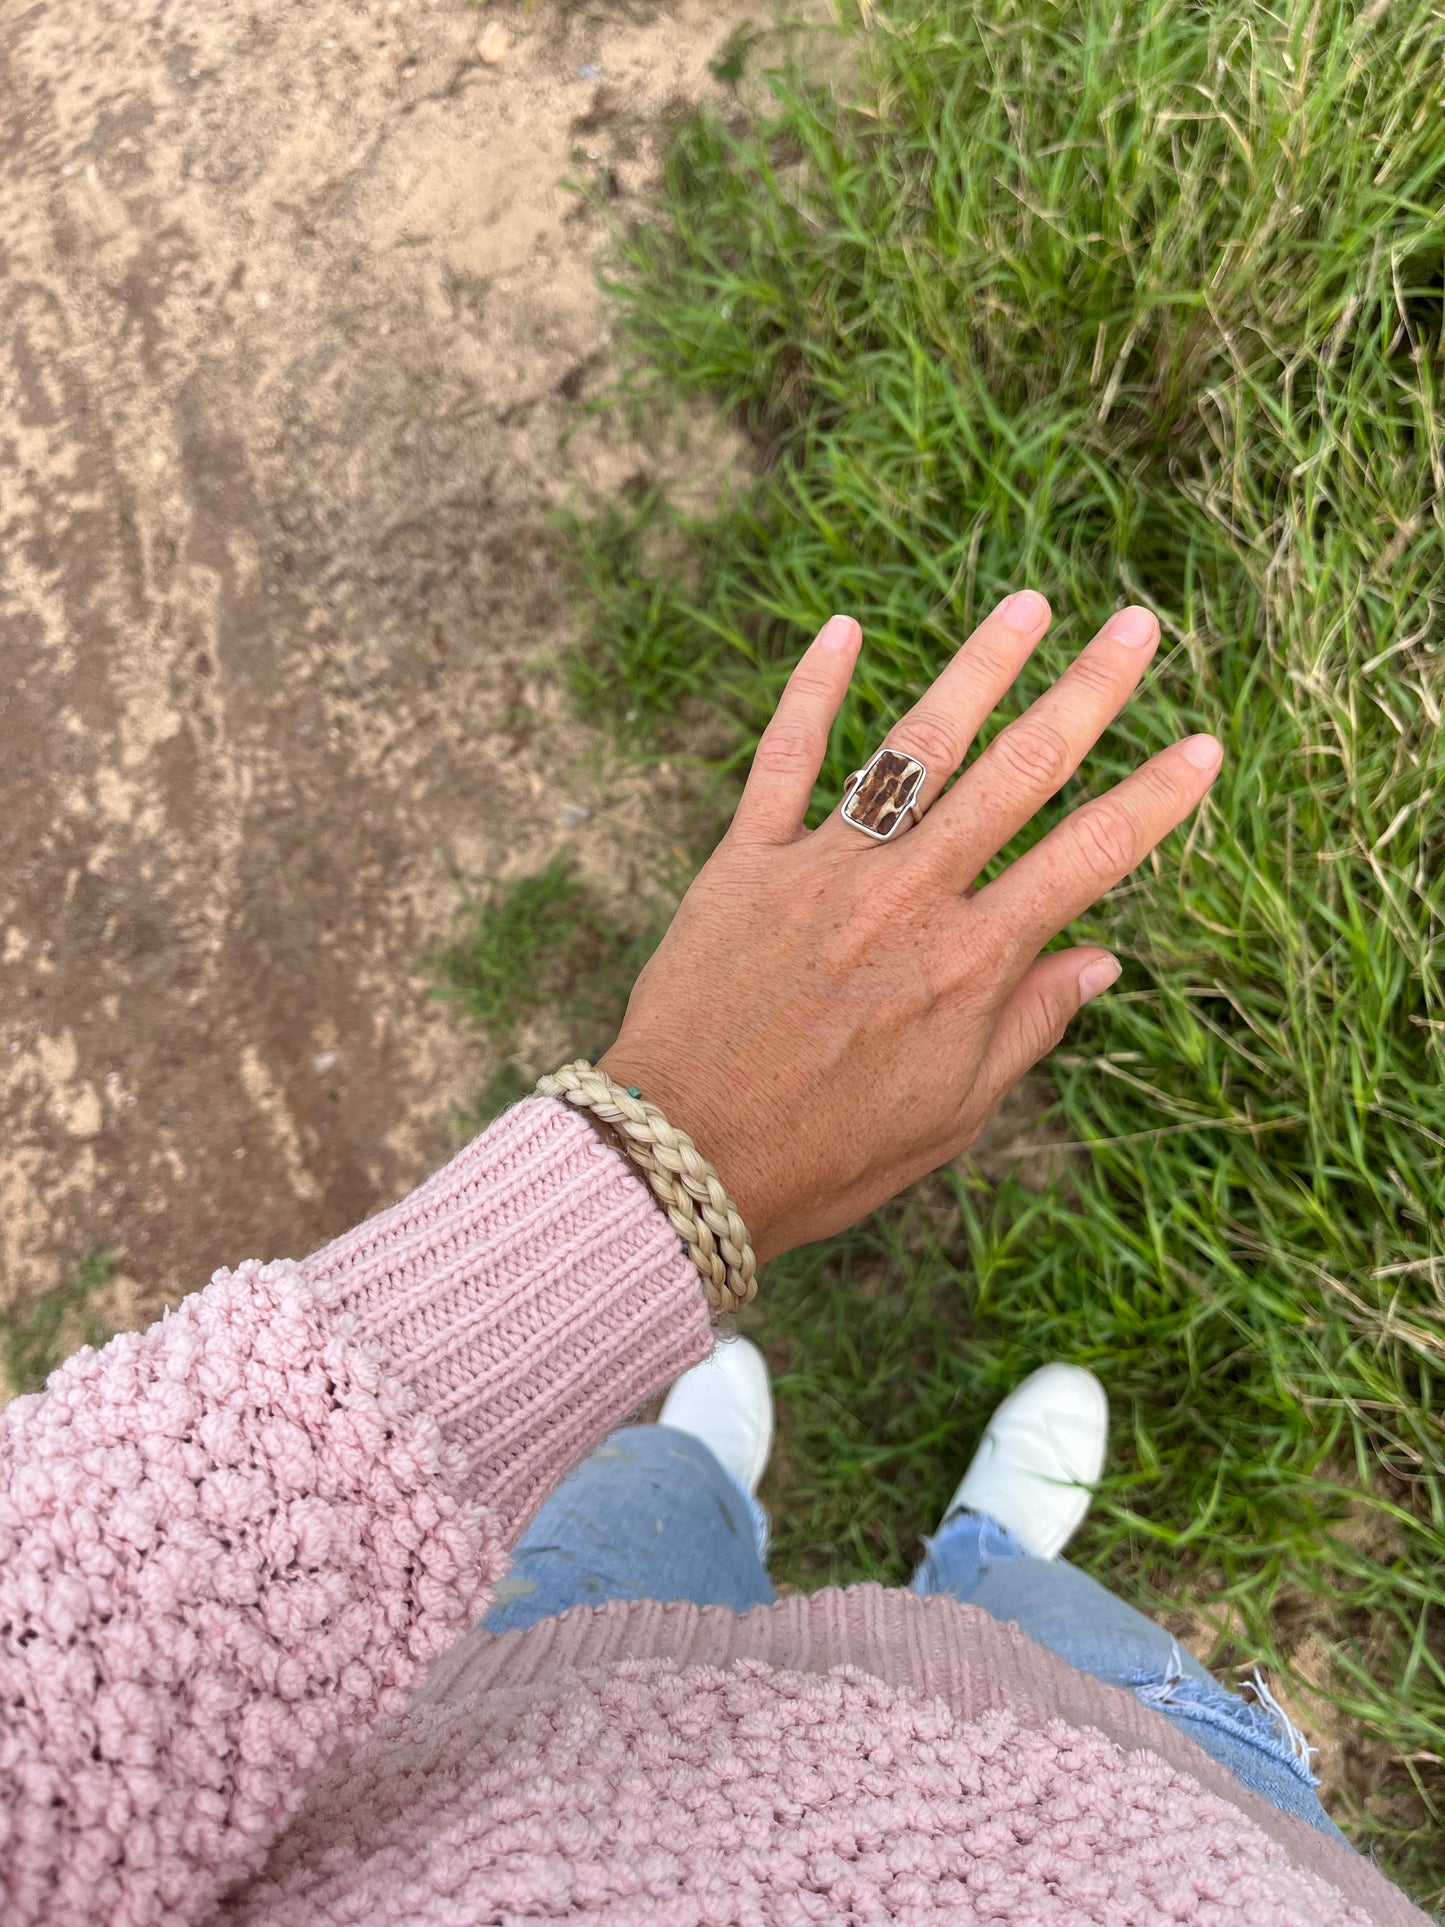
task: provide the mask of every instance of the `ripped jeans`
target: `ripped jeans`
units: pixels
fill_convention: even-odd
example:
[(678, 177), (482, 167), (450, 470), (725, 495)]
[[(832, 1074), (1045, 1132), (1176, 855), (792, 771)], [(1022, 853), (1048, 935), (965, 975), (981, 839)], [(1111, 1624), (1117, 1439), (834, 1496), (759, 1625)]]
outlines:
[[(740, 1611), (774, 1600), (766, 1568), (767, 1516), (698, 1439), (670, 1428), (640, 1425), (617, 1432), (554, 1491), (520, 1541), (484, 1624), (495, 1632), (521, 1629), (576, 1605), (639, 1598), (718, 1604)], [(981, 1514), (953, 1513), (930, 1541), (911, 1588), (921, 1595), (948, 1594), (1010, 1622), (1079, 1670), (1134, 1692), (1248, 1786), (1283, 1810), (1343, 1841), (1315, 1795), (1307, 1745), (1260, 1685), (1255, 1703), (1226, 1690), (1162, 1628), (1074, 1566), (1031, 1557), (1004, 1528)]]

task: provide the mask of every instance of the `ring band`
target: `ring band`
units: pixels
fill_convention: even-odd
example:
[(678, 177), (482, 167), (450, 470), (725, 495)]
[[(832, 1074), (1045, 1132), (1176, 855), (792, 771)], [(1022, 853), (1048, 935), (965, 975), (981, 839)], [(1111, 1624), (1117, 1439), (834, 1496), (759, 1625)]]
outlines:
[(916, 802), (928, 772), (921, 760), (887, 747), (878, 749), (861, 769), (852, 773), (846, 781), (841, 812), (842, 820), (876, 841), (887, 841), (922, 816)]

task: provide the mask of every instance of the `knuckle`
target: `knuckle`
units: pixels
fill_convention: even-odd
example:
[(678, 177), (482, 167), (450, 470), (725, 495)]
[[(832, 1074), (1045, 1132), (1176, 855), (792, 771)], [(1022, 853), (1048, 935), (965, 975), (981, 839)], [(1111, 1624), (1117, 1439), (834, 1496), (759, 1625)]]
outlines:
[(753, 761), (753, 767), (766, 773), (789, 772), (803, 764), (810, 753), (811, 743), (806, 732), (797, 727), (785, 726), (770, 726), (765, 730), (757, 745)]
[(1039, 718), (1010, 725), (996, 738), (991, 752), (1004, 771), (1034, 790), (1052, 793), (1062, 786), (1073, 765), (1067, 740), (1054, 725)]
[(791, 701), (801, 700), (808, 705), (831, 705), (837, 702), (839, 691), (830, 680), (804, 665), (794, 672), (787, 683), (786, 696)]
[(1024, 1045), (1032, 1060), (1036, 1062), (1050, 1053), (1061, 1041), (1067, 1028), (1068, 1016), (1056, 994), (1050, 991), (1041, 993), (1032, 1000), (1023, 1020)]
[(918, 759), (934, 774), (944, 774), (951, 770), (961, 758), (961, 748), (957, 731), (936, 714), (922, 711), (903, 720), (891, 735), (890, 746)]
[(1191, 791), (1174, 759), (1169, 757), (1155, 757), (1138, 772), (1139, 787), (1154, 805), (1161, 807), (1173, 817), (1184, 813), (1192, 800)]
[(1018, 673), (1018, 662), (997, 639), (986, 632), (980, 632), (970, 638), (963, 649), (970, 676), (976, 685), (985, 690), (990, 690), (1000, 685), (1006, 688)]
[(1134, 866), (1135, 829), (1128, 815), (1117, 805), (1100, 803), (1081, 810), (1074, 819), (1077, 846), (1091, 876), (1111, 882)]
[(1078, 692), (1113, 701), (1119, 693), (1120, 677), (1117, 665), (1105, 659), (1104, 655), (1087, 649), (1072, 664), (1063, 680), (1065, 685)]

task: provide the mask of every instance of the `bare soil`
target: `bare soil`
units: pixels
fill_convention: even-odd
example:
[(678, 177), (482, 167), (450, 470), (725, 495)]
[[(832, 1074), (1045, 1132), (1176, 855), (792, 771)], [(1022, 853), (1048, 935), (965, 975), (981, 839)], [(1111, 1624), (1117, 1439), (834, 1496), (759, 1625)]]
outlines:
[(484, 1047), (430, 991), (421, 961), (449, 932), (458, 878), (530, 870), (561, 848), (622, 890), (667, 818), (668, 779), (619, 771), (569, 713), (550, 662), (569, 637), (545, 515), (574, 488), (616, 489), (654, 458), (602, 424), (562, 441), (607, 356), (607, 314), (593, 274), (608, 218), (562, 182), (590, 182), (622, 214), (655, 173), (669, 123), (715, 86), (705, 64), (737, 16), (703, 4), (477, 8), (454, 0), (303, 6), (283, 0), (206, 0), (136, 9), (115, 0), (0, 5), (0, 670), (0, 1307), (18, 1310), (100, 1248), (121, 1255), (123, 1300), (138, 1317), (244, 1255), (298, 1255), (410, 1186), (450, 1149), (455, 1113), (483, 1081)]

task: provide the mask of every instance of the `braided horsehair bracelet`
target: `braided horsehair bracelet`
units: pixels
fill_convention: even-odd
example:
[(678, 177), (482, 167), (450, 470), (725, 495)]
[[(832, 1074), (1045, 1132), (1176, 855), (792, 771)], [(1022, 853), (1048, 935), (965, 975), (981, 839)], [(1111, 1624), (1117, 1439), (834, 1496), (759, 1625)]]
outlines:
[(658, 1107), (642, 1097), (636, 1087), (623, 1087), (583, 1058), (539, 1079), (536, 1090), (541, 1095), (562, 1099), (613, 1128), (628, 1159), (646, 1179), (701, 1275), (709, 1307), (719, 1317), (739, 1310), (753, 1299), (756, 1288), (756, 1258), (747, 1229), (712, 1166), (703, 1158), (688, 1135), (670, 1124)]

